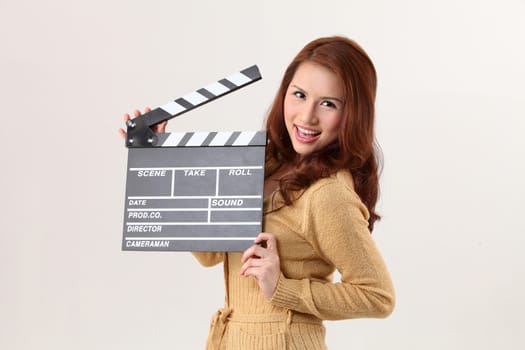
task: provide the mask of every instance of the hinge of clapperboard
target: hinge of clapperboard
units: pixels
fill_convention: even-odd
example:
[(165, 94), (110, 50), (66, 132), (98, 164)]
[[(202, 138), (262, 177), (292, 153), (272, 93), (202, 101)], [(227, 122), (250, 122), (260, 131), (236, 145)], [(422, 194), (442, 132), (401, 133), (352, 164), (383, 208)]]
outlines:
[(127, 126), (126, 145), (129, 148), (142, 147), (155, 147), (159, 141), (157, 136), (150, 127), (178, 116), (218, 98), (251, 84), (261, 79), (261, 75), (257, 66), (254, 65), (250, 67), (230, 75), (225, 78), (215, 82), (168, 103), (138, 117), (128, 121)]

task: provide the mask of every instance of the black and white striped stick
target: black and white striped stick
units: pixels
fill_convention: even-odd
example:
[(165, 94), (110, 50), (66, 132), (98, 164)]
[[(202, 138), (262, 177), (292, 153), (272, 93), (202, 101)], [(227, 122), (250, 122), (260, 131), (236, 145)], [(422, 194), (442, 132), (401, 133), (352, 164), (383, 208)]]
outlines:
[(171, 119), (234, 91), (244, 87), (261, 79), (261, 75), (257, 66), (254, 65), (250, 67), (230, 75), (224, 78), (159, 107), (132, 120), (128, 121), (127, 128), (126, 147), (150, 147), (155, 145), (157, 138), (149, 127), (162, 122)]
[(222, 132), (189, 132), (167, 133), (157, 135), (158, 137), (156, 147), (213, 147), (228, 146), (232, 147), (247, 146), (266, 146), (266, 131), (246, 131), (226, 132)]

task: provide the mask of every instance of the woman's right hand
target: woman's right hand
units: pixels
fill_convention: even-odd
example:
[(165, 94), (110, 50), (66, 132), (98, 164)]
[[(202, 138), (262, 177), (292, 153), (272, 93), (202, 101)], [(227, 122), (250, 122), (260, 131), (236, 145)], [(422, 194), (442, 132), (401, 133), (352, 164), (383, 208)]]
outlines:
[[(152, 131), (155, 133), (164, 133), (168, 122), (164, 121), (151, 127)], [(118, 129), (118, 130), (122, 138), (126, 138), (126, 133), (125, 129), (121, 128)], [(132, 119), (129, 113), (125, 113), (123, 117), (125, 123)], [(133, 113), (134, 117), (138, 117), (143, 114), (137, 108)], [(151, 111), (151, 108), (147, 107), (146, 107), (143, 113), (147, 113)]]

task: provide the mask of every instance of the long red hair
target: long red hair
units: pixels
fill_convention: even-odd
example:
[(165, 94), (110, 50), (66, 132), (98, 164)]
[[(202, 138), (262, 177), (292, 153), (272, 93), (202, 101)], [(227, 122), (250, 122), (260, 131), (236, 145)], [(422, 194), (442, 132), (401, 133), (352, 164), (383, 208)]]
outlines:
[[(280, 191), (285, 203), (290, 206), (294, 199), (293, 193), (304, 189), (319, 179), (343, 169), (349, 170), (352, 175), (356, 192), (369, 211), (369, 230), (373, 231), (374, 223), (381, 217), (376, 213), (375, 208), (379, 193), (380, 151), (375, 141), (374, 130), (375, 101), (377, 81), (374, 65), (364, 50), (356, 42), (344, 37), (335, 36), (316, 39), (305, 46), (296, 56), (285, 71), (282, 81), (267, 118), (266, 125), (269, 140), (266, 153), (267, 163), (266, 177), (270, 176), (285, 163), (293, 164), (294, 171), (280, 180)], [(343, 115), (337, 140), (320, 150), (302, 157), (295, 152), (285, 125), (283, 108), (286, 91), (298, 67), (306, 61), (324, 66), (336, 74), (342, 82), (344, 98)]]

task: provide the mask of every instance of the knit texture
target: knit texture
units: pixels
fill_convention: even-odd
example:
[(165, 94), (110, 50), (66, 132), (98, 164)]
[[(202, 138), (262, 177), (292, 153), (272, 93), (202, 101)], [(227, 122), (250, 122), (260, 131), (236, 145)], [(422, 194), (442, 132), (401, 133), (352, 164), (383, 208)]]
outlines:
[[(392, 312), (394, 305), (394, 289), (388, 272), (368, 229), (368, 211), (353, 189), (353, 182), (350, 173), (341, 171), (331, 177), (319, 180), (303, 192), (291, 206), (284, 206), (278, 192), (264, 202), (263, 231), (273, 233), (277, 238), (281, 267), (281, 276), (271, 300), (265, 299), (254, 278), (239, 276), (242, 253), (193, 253), (205, 267), (224, 262), (226, 285), (226, 306), (213, 318), (207, 349), (273, 349), (326, 349), (324, 340), (325, 332), (322, 320), (333, 320), (363, 317), (386, 317)], [(333, 284), (332, 277), (336, 268), (341, 275), (341, 281)]]

